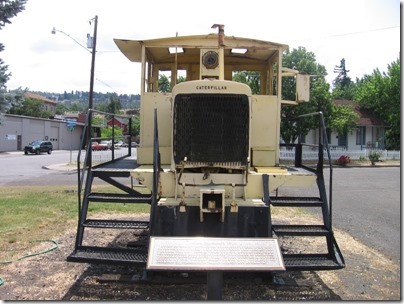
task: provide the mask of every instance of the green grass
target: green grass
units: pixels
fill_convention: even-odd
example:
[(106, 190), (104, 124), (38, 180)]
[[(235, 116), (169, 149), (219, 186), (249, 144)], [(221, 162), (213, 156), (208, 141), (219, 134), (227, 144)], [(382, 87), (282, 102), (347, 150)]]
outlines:
[[(73, 186), (63, 186), (41, 187), (35, 186), (33, 187), (2, 187), (0, 197), (0, 262), (14, 258), (29, 251), (29, 248), (37, 244), (31, 242), (37, 240), (52, 239), (63, 233), (67, 229), (75, 226), (78, 216), (78, 195)], [(149, 212), (149, 205), (145, 204), (94, 203), (89, 206), (89, 213), (126, 213), (128, 214)], [(108, 186), (92, 187), (96, 190), (102, 192), (113, 192), (114, 187)]]

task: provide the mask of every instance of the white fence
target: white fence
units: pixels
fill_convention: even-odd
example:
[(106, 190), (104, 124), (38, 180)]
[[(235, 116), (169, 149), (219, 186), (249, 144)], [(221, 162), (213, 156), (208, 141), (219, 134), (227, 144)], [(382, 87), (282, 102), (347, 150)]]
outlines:
[[(349, 156), (353, 160), (368, 160), (368, 151), (370, 151), (366, 149), (360, 150), (348, 150), (336, 149), (330, 151), (332, 161), (333, 160), (337, 160), (341, 155)], [(377, 150), (381, 152), (380, 160), (400, 160), (400, 151), (384, 150)], [(295, 149), (287, 150), (286, 147), (281, 147), (280, 152), (280, 159), (282, 160), (293, 161), (295, 158)], [(307, 150), (303, 149), (302, 156), (302, 160), (318, 160), (318, 151), (314, 150)], [(328, 158), (326, 151), (324, 151), (324, 159)]]

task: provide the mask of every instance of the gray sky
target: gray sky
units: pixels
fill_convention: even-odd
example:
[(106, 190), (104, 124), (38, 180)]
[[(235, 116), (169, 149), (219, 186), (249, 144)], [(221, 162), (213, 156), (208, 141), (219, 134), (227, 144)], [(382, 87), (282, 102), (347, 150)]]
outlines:
[[(328, 73), (327, 79), (330, 84), (335, 77), (334, 68), (344, 58), (352, 80), (372, 72), (376, 67), (385, 72), (388, 65), (400, 56), (400, 16), (401, 4), (399, 0), (341, 0), (337, 1), (321, 0), (269, 0), (240, 2), (220, 1), (158, 0), (148, 1), (118, 0), (111, 1), (99, 0), (28, 0), (25, 10), (12, 19), (0, 32), (0, 40), (6, 47), (0, 54), (12, 75), (7, 84), (7, 89), (26, 88), (35, 91), (61, 92), (66, 91), (89, 91), (91, 54), (73, 40), (85, 46), (87, 33), (93, 34), (94, 28), (88, 21), (98, 14), (97, 54), (96, 59), (94, 92), (115, 92), (119, 94), (138, 94), (140, 82), (140, 65), (131, 62), (121, 53), (113, 42), (113, 38), (134, 39), (150, 39), (175, 36), (196, 35), (217, 32), (210, 27), (216, 23), (225, 24), (225, 35), (257, 39), (288, 44), (291, 49), (302, 46), (316, 55), (317, 62), (325, 66)], [(67, 35), (61, 33), (51, 34), (53, 26)], [(242, 7), (241, 3), (249, 4)]]

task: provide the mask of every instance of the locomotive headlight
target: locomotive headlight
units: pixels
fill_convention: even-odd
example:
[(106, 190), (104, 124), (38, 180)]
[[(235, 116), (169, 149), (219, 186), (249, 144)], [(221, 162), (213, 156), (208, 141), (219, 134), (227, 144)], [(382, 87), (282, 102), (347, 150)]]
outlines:
[(204, 214), (208, 214), (211, 213), (220, 215), (220, 221), (224, 223), (225, 207), (225, 192), (224, 188), (212, 188), (200, 188), (200, 221), (203, 222), (204, 220)]
[(218, 53), (213, 51), (207, 51), (202, 57), (202, 62), (204, 66), (208, 69), (215, 69), (218, 65), (219, 60), (218, 55)]

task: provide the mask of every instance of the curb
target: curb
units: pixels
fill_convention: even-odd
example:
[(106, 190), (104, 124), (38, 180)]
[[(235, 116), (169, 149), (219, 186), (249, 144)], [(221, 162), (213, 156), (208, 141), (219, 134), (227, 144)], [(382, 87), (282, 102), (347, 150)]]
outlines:
[(76, 173), (78, 168), (71, 166), (70, 167), (65, 164), (53, 164), (55, 165), (43, 166), (42, 167), (43, 169), (59, 171), (62, 171), (72, 173)]

